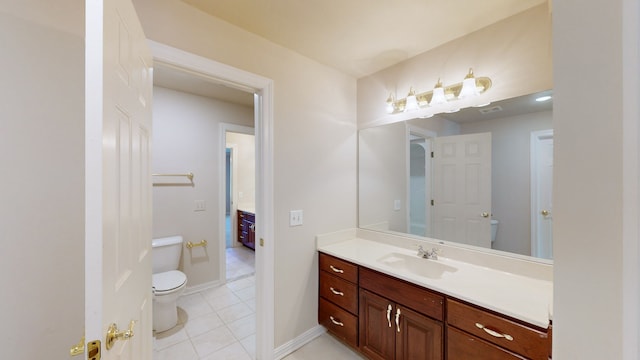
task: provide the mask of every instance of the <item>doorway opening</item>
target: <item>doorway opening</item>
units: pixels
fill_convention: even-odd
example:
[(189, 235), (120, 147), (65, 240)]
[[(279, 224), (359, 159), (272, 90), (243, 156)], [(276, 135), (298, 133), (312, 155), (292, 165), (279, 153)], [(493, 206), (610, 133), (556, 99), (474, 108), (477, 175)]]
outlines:
[[(274, 244), (274, 231), (273, 158), (273, 80), (254, 74), (159, 43), (149, 41), (156, 65), (161, 64), (180, 70), (184, 74), (201, 81), (214, 82), (236, 90), (240, 90), (253, 95), (256, 150), (256, 178), (255, 213), (259, 221), (256, 227), (256, 238), (260, 240), (255, 253), (255, 335), (253, 339), (255, 351), (250, 358), (272, 358), (274, 349)], [(224, 173), (220, 173), (218, 204), (220, 213), (224, 214)], [(224, 239), (224, 217), (219, 215), (219, 235), (218, 239)], [(225, 279), (226, 267), (224, 262), (218, 261), (220, 269), (221, 279)], [(224, 255), (225, 241), (217, 241), (222, 249), (218, 252)], [(220, 151), (220, 163), (224, 162), (225, 151)]]
[(410, 234), (431, 237), (433, 232), (432, 217), (432, 202), (433, 196), (432, 192), (433, 188), (432, 179), (432, 142), (436, 135), (435, 133), (428, 130), (413, 126), (407, 126), (408, 145), (407, 152), (407, 177), (408, 181), (407, 185), (407, 205), (408, 219), (407, 229)]
[(225, 228), (225, 247), (226, 281), (229, 282), (255, 274), (255, 233), (256, 229), (255, 200), (256, 177), (255, 172), (255, 137), (254, 128), (222, 123), (219, 130), (224, 137), (221, 150), (224, 154), (225, 160), (220, 172), (224, 174), (225, 204), (224, 220)]

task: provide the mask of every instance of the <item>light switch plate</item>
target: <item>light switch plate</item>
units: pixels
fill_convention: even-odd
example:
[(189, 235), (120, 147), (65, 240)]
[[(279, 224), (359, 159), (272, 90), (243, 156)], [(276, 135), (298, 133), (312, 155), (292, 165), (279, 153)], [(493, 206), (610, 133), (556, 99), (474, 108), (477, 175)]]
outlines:
[(203, 200), (195, 200), (194, 207), (194, 211), (205, 211), (206, 209), (206, 202)]
[(301, 210), (293, 210), (291, 211), (290, 212), (290, 226), (301, 226), (303, 223), (303, 211)]

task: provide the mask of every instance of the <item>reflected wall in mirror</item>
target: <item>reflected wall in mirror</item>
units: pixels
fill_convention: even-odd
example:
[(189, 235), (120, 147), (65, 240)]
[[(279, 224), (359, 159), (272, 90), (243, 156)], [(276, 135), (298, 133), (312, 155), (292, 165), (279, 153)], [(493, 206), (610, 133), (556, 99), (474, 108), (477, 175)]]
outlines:
[(456, 113), (442, 114), (426, 119), (416, 119), (363, 129), (359, 132), (359, 226), (366, 229), (405, 233), (545, 259), (551, 259), (552, 198), (551, 189), (553, 156), (552, 101), (536, 102), (540, 96), (551, 94), (551, 90), (501, 101), (483, 107), (466, 109)]

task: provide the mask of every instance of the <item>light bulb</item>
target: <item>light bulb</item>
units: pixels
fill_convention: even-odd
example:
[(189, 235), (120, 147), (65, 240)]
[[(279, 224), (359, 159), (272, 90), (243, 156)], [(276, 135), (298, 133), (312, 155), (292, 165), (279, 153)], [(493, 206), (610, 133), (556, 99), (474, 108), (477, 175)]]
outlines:
[(409, 112), (419, 110), (419, 106), (417, 100), (415, 92), (412, 87), (411, 87), (406, 99), (406, 103), (405, 107), (404, 112)]
[(480, 95), (476, 85), (476, 81), (472, 70), (470, 67), (468, 75), (464, 78), (462, 88), (458, 96), (459, 99), (462, 99), (468, 97)]
[(440, 104), (446, 103), (447, 101), (441, 81), (439, 79), (433, 90), (432, 94), (432, 98), (430, 104), (432, 106)]
[(390, 93), (390, 94), (386, 101), (386, 112), (390, 114), (394, 112), (395, 112), (396, 108), (395, 106), (393, 94)]

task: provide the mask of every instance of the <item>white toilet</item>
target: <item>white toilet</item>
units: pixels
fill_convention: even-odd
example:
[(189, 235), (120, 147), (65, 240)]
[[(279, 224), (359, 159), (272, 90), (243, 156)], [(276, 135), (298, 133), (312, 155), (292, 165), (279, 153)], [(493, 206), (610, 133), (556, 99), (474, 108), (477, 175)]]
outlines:
[(179, 236), (152, 239), (152, 284), (154, 292), (153, 299), (153, 329), (157, 332), (162, 332), (170, 329), (176, 326), (178, 320), (177, 315), (177, 307), (176, 302), (178, 298), (183, 292), (186, 286), (187, 278), (185, 274), (178, 270), (179, 263), (182, 250), (183, 238)]

